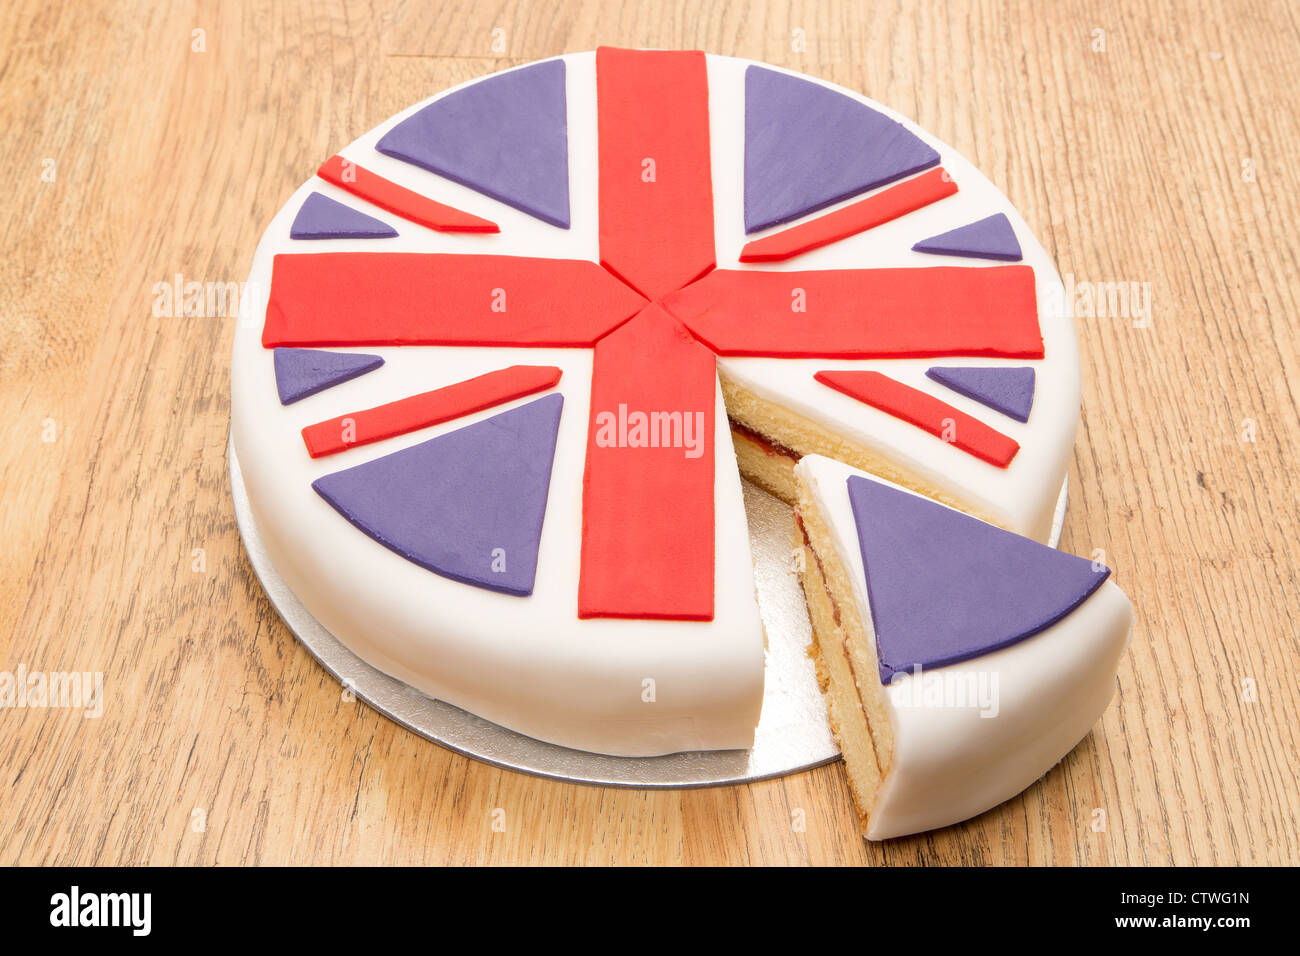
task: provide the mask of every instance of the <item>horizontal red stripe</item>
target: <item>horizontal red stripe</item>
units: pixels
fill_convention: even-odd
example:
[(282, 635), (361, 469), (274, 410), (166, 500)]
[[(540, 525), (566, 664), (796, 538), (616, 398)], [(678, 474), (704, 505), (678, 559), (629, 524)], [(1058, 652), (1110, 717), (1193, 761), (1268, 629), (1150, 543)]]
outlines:
[(783, 261), (878, 226), (956, 193), (958, 188), (943, 168), (936, 168), (910, 180), (897, 184), (855, 203), (813, 220), (748, 243), (743, 248), (739, 260), (748, 263)]
[(974, 456), (996, 466), (1005, 468), (1017, 454), (1020, 447), (1016, 441), (971, 416), (928, 394), (875, 371), (819, 371), (815, 376), (817, 381), (860, 401), (916, 426)]
[(664, 307), (719, 355), (790, 357), (895, 358), (947, 356), (981, 356), (1031, 359), (1044, 357), (1038, 319), (1033, 268), (1019, 266), (864, 269), (787, 272), (719, 269), (664, 299)]
[(433, 200), (382, 177), (336, 154), (321, 165), (316, 174), (321, 178), (377, 206), (412, 222), (440, 232), (471, 233), (498, 233), (500, 229), (496, 223)]
[(413, 253), (321, 253), (275, 255), (262, 342), (264, 346), (419, 345), (585, 347), (638, 312), (645, 300), (592, 261), (503, 256)]
[(311, 458), (318, 458), (448, 421), (552, 387), (559, 381), (562, 371), (557, 367), (516, 365), (369, 409), (352, 413), (304, 427), (302, 435)]

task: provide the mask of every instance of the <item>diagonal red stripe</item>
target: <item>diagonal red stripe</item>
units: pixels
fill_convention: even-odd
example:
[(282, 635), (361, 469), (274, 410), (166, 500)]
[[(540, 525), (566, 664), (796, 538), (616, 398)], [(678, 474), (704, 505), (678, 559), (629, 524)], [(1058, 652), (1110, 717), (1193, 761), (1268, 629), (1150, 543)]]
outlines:
[(918, 427), (968, 453), (995, 466), (1005, 468), (1017, 454), (1020, 446), (1015, 440), (941, 400), (875, 371), (850, 370), (846, 371), (821, 371), (815, 374), (816, 380), (829, 387)]
[(518, 257), (410, 253), (325, 253), (275, 256), (263, 341), (263, 346), (422, 345), (585, 347), (636, 313), (645, 300), (591, 261)]
[(594, 356), (591, 411), (584, 482), (579, 617), (711, 620), (714, 612), (714, 446), (716, 383), (714, 357), (656, 305), (651, 304), (642, 313), (597, 343)]
[(685, 285), (714, 267), (714, 230), (706, 59), (699, 51), (637, 51), (601, 47), (597, 52), (597, 76), (599, 155), (599, 230), (601, 263), (649, 298), (656, 299)]
[(881, 225), (956, 193), (958, 187), (941, 167), (887, 188), (853, 204), (799, 225), (748, 243), (742, 249), (739, 262), (750, 263), (783, 261)]
[(384, 178), (336, 154), (320, 166), (316, 174), (323, 179), (381, 208), (415, 223), (440, 232), (475, 233), (496, 233), (500, 231), (496, 223), (433, 200)]
[(1031, 267), (1021, 266), (874, 269), (789, 272), (718, 270), (663, 300), (665, 308), (711, 348), (721, 355), (796, 357), (889, 358), (956, 356), (1043, 358), (1043, 343), (1038, 323), (1034, 274)]
[(311, 458), (318, 458), (448, 421), (552, 387), (559, 381), (562, 371), (557, 367), (516, 365), (382, 405), (309, 425), (302, 430), (302, 435)]

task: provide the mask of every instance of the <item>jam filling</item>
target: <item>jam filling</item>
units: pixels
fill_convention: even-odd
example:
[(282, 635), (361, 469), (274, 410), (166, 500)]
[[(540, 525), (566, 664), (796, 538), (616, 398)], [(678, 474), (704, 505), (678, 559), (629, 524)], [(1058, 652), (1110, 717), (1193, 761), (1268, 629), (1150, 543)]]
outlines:
[(728, 421), (732, 430), (738, 432), (751, 441), (761, 446), (766, 453), (770, 455), (785, 457), (797, 462), (802, 456), (797, 452), (781, 444), (771, 440), (734, 419), (729, 417)]

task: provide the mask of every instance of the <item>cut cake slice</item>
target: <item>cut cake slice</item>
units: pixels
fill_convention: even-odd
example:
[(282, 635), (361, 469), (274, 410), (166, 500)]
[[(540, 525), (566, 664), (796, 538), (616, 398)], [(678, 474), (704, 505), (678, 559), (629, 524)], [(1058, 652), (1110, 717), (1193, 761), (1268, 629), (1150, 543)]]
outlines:
[(840, 743), (865, 837), (877, 840), (938, 828), (966, 820), (1016, 795), (1050, 770), (1090, 731), (1112, 697), (1119, 658), (1129, 639), (1131, 604), (1103, 567), (1021, 537), (820, 455), (809, 455), (796, 465), (796, 545), (801, 554), (801, 577), (814, 629), (813, 649), (834, 732)]

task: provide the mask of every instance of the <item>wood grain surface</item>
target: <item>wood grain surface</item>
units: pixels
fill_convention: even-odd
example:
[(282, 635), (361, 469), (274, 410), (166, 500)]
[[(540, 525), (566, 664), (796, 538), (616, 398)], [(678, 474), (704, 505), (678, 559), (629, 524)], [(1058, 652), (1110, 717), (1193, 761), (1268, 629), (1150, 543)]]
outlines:
[[(0, 708), (0, 863), (1181, 864), (1300, 863), (1298, 554), (1300, 327), (1295, 160), (1300, 154), (1300, 12), (1288, 1), (969, 3), (612, 2), (498, 3), (85, 3), (9, 0), (0, 9), (0, 182), (4, 183), (0, 272), (0, 670), (103, 672), (103, 716), (65, 708)], [(228, 373), (234, 318), (154, 315), (156, 283), (242, 281), (265, 223), (320, 160), (399, 109), (450, 85), (518, 62), (602, 44), (696, 48), (765, 60), (844, 84), (903, 112), (968, 156), (1012, 199), (1078, 289), (1131, 284), (1150, 312), (1079, 317), (1084, 393), (1063, 548), (1103, 556), (1136, 606), (1135, 632), (1106, 715), (1064, 762), (1022, 795), (963, 826), (876, 846), (860, 840), (840, 764), (765, 784), (688, 792), (633, 792), (554, 783), (485, 767), (425, 742), (344, 695), (292, 637), (264, 596), (241, 549), (227, 483)]]

